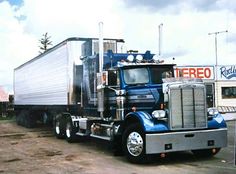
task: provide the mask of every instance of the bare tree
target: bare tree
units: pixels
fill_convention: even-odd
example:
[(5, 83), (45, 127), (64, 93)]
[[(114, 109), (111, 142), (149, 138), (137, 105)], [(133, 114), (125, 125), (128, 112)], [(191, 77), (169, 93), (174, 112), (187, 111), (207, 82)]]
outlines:
[(48, 36), (48, 35), (47, 31), (46, 33), (41, 36), (43, 37), (39, 40), (40, 44), (40, 47), (39, 45), (40, 50), (39, 53), (41, 54), (47, 50), (48, 50), (50, 45), (52, 45), (52, 41), (50, 40), (51, 36)]

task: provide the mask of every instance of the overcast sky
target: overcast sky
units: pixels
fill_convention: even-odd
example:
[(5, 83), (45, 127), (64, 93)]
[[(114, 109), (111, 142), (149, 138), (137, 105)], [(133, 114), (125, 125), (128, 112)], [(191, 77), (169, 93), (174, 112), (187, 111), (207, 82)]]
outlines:
[(163, 22), (162, 35), (162, 52), (163, 58), (168, 58), (175, 57), (178, 65), (215, 65), (215, 39), (214, 35), (208, 35), (208, 33), (228, 30), (228, 33), (222, 33), (217, 35), (218, 47), (218, 64), (227, 65), (235, 64), (236, 54), (236, 0), (0, 0), (0, 86), (4, 86), (5, 89), (12, 92), (13, 78), (13, 69), (30, 59), (38, 55), (38, 41), (46, 31), (50, 35), (54, 45), (69, 37), (98, 37), (98, 23), (103, 20), (104, 26), (104, 37), (125, 39), (127, 49), (139, 50), (140, 53), (149, 50), (154, 53), (158, 53), (158, 26)]

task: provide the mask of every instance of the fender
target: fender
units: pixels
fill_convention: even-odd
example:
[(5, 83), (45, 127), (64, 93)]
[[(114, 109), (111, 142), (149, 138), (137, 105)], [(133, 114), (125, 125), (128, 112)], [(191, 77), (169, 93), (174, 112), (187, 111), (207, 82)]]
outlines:
[(138, 119), (145, 133), (146, 132), (164, 132), (168, 131), (168, 128), (166, 123), (164, 122), (159, 122), (149, 114), (147, 112), (140, 111), (136, 112), (131, 112), (127, 114), (125, 118), (125, 122), (127, 122), (131, 117)]
[(226, 128), (227, 126), (225, 121), (223, 117), (219, 112), (218, 114), (214, 115), (212, 119), (213, 120), (208, 121), (208, 128), (215, 128), (213, 129), (218, 128)]

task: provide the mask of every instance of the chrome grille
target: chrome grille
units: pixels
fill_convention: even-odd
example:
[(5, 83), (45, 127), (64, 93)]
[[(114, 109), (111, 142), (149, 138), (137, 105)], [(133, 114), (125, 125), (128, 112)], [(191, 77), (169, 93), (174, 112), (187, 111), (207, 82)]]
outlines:
[(205, 89), (204, 85), (199, 85), (194, 84), (196, 85), (176, 85), (170, 86), (169, 91), (170, 121), (170, 127), (172, 130), (187, 129), (193, 129), (206, 128), (207, 124), (207, 118), (205, 93)]

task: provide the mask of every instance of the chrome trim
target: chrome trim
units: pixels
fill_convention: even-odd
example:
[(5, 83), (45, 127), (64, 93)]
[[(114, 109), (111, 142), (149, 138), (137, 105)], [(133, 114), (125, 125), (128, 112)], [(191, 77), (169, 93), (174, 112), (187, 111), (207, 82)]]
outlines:
[(195, 83), (186, 84), (182, 83), (184, 84), (170, 84), (168, 93), (169, 95), (169, 103), (170, 117), (169, 126), (171, 130), (179, 130), (200, 129), (207, 128), (207, 119), (206, 102), (205, 95), (206, 97), (206, 92), (205, 87), (203, 84)]
[(127, 138), (127, 145), (126, 143), (127, 149), (132, 156), (138, 156), (142, 153), (143, 149), (144, 142), (142, 136), (137, 132), (131, 132)]
[[(223, 128), (219, 129), (208, 130), (188, 131), (180, 132), (162, 133), (150, 134), (146, 134), (146, 154), (164, 153), (167, 152), (183, 151), (201, 149), (219, 148), (228, 146), (227, 145), (227, 128)], [(208, 141), (214, 141), (214, 145), (208, 145)], [(166, 146), (171, 146), (171, 148), (166, 149)]]

